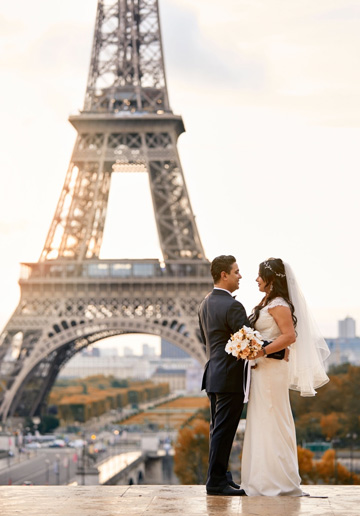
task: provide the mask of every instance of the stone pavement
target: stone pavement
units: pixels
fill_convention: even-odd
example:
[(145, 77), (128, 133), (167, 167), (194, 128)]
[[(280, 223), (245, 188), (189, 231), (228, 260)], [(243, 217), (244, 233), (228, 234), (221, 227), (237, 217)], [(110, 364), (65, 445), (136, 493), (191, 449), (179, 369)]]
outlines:
[[(232, 497), (206, 496), (204, 486), (168, 486), (134, 485), (127, 486), (0, 486), (0, 516), (7, 516), (142, 516), (160, 516), (164, 515), (183, 516), (233, 516), (237, 515), (250, 516), (354, 516), (360, 514), (360, 486), (305, 486), (306, 491), (312, 496), (299, 498), (287, 497)], [(328, 496), (328, 498), (318, 498), (316, 497)]]

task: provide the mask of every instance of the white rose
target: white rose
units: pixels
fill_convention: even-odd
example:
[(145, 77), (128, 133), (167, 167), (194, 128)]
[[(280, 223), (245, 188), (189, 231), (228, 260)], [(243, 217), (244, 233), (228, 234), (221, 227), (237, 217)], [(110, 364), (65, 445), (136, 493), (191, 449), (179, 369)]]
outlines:
[(241, 350), (243, 350), (248, 347), (249, 343), (250, 343), (249, 340), (245, 339), (244, 339), (241, 344)]
[(228, 342), (225, 347), (225, 351), (230, 354), (231, 352), (232, 354), (233, 348), (233, 347), (231, 343), (229, 342)]

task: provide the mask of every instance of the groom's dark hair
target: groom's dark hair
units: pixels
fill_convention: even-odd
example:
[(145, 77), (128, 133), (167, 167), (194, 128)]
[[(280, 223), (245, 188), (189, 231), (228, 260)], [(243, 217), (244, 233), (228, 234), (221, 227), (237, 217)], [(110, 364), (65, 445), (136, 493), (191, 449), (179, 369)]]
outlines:
[(232, 266), (236, 261), (235, 257), (231, 255), (221, 255), (213, 259), (211, 266), (211, 274), (213, 278), (215, 284), (220, 280), (221, 276), (221, 272), (225, 272), (229, 274), (231, 270)]

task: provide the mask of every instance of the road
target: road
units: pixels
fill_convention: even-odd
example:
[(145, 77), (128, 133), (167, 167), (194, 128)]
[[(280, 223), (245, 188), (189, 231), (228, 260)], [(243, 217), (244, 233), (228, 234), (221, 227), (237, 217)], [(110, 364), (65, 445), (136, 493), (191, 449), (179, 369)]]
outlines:
[[(78, 462), (82, 461), (82, 449), (72, 449), (68, 447), (64, 448), (41, 448), (35, 451), (32, 450), (30, 459), (24, 453), (13, 458), (9, 458), (0, 460), (0, 485), (21, 485), (27, 481), (31, 482), (35, 485), (66, 485), (74, 481)], [(113, 455), (139, 449), (139, 443), (131, 441), (126, 441), (112, 447), (108, 447), (107, 451), (97, 455), (97, 461), (100, 462)]]
[[(77, 465), (74, 455), (78, 454), (78, 460), (81, 460), (82, 450), (76, 450), (68, 448), (41, 448), (8, 458), (0, 460), (0, 485), (21, 485), (25, 482), (30, 482), (34, 485), (66, 485), (75, 480)], [(102, 432), (106, 426), (110, 426), (132, 414), (136, 414), (140, 410), (127, 407), (119, 411), (111, 411), (87, 422), (79, 427), (80, 434), (89, 441), (91, 434)], [(141, 434), (128, 433), (128, 441), (121, 439), (116, 446), (109, 447), (106, 453), (99, 454), (98, 461), (103, 460), (108, 456), (127, 451), (139, 450)], [(138, 405), (140, 409), (145, 410), (150, 406), (168, 401), (177, 398), (177, 395), (171, 394), (160, 399)], [(66, 433), (66, 428), (58, 428), (56, 432), (60, 435)]]
[(0, 485), (22, 485), (25, 481), (29, 481), (36, 485), (52, 485), (67, 484), (75, 477), (76, 467), (76, 462), (74, 462), (74, 450), (67, 448), (43, 448), (36, 451), (30, 459), (24, 458), (19, 464), (16, 458), (12, 458), (1, 461), (0, 472)]

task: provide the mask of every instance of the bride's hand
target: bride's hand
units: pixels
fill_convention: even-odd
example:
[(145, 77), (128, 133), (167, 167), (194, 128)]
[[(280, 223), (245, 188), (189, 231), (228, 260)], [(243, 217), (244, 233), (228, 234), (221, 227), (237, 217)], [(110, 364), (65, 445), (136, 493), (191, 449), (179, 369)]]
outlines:
[(289, 362), (290, 349), (289, 348), (285, 348), (285, 352), (284, 359), (285, 361)]
[(264, 348), (260, 349), (256, 355), (256, 356), (253, 357), (253, 361), (254, 360), (258, 358), (264, 357), (265, 355), (265, 353), (263, 349)]

